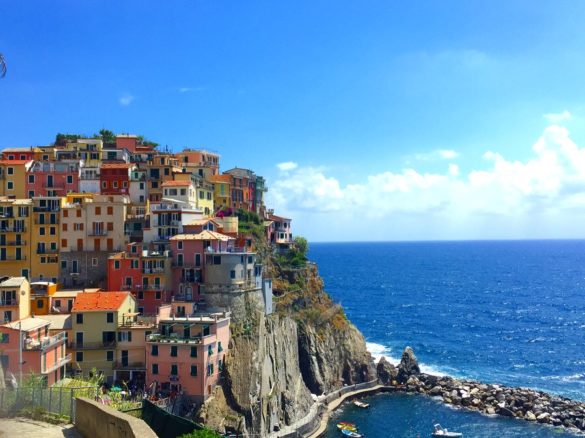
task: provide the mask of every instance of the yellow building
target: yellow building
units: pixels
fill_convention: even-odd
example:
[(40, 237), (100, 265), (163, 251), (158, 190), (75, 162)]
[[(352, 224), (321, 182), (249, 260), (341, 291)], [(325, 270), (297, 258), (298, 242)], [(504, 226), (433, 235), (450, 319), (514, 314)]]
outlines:
[(83, 160), (85, 166), (90, 167), (99, 166), (102, 160), (103, 150), (103, 141), (100, 139), (78, 139), (77, 141), (68, 143), (64, 146), (55, 148), (55, 157), (57, 161), (66, 160)]
[(31, 246), (30, 265), (30, 274), (32, 281), (50, 281), (57, 284), (59, 273), (60, 227), (59, 229), (61, 201), (61, 197), (33, 197), (32, 220)]
[(28, 199), (10, 199), (6, 197), (0, 197), (0, 276), (22, 276), (29, 279), (31, 274), (30, 267), (32, 222), (32, 200)]
[(94, 293), (81, 293), (77, 295), (72, 311), (72, 335), (70, 347), (73, 351), (73, 369), (87, 375), (95, 368), (97, 372), (102, 373), (107, 381), (113, 382), (117, 345), (127, 341), (127, 330), (119, 330), (129, 316), (136, 314), (136, 301), (130, 292), (96, 292)]
[(215, 175), (210, 177), (209, 180), (214, 186), (214, 207), (217, 209), (223, 208), (227, 208), (231, 206), (231, 175), (227, 175)]
[(57, 292), (57, 287), (55, 283), (48, 281), (30, 282), (30, 302), (31, 314), (36, 315), (46, 315), (51, 312), (50, 305), (52, 297)]
[(30, 285), (26, 278), (22, 277), (4, 277), (0, 279), (0, 317), (2, 323), (11, 322), (26, 318), (30, 315)]
[(28, 198), (26, 191), (26, 180), (28, 171), (35, 161), (30, 160), (0, 160), (0, 196), (9, 196), (21, 199)]
[(197, 174), (193, 174), (186, 171), (184, 172), (174, 172), (174, 181), (179, 182), (190, 182), (194, 190), (194, 199), (189, 203), (203, 212), (204, 216), (211, 216), (214, 212), (214, 189), (213, 184)]

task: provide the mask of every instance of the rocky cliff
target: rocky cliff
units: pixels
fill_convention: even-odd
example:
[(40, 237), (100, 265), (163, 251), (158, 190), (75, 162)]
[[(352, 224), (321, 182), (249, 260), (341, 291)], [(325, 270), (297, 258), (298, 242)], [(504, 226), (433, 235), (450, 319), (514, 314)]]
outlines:
[(347, 319), (341, 307), (335, 304), (324, 290), (316, 266), (312, 264), (294, 269), (280, 266), (276, 263), (270, 266), (274, 280), (275, 311), (273, 315), (266, 316), (252, 309), (246, 314), (236, 316), (231, 324), (232, 340), (221, 386), (217, 388), (214, 397), (207, 401), (199, 413), (199, 420), (217, 431), (237, 430), (247, 435), (258, 434), (265, 436), (297, 421), (306, 416), (314, 402), (312, 394), (320, 395), (348, 384), (364, 382), (375, 378), (376, 374), (372, 359), (366, 348), (363, 336)]

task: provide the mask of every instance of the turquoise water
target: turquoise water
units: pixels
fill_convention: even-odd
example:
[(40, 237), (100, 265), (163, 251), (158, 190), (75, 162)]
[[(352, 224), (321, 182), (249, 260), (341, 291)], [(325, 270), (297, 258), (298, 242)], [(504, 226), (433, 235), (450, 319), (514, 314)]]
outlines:
[[(405, 346), (412, 345), (424, 371), (542, 390), (585, 401), (585, 241), (502, 241), (492, 242), (362, 243), (311, 244), (309, 258), (318, 263), (327, 291), (344, 306), (348, 316), (363, 333), (370, 349), (378, 357), (384, 355), (392, 361), (398, 360)], [(429, 436), (434, 419), (449, 428), (461, 430), (467, 436), (559, 436), (558, 432), (543, 426), (483, 416), (452, 409), (427, 398), (385, 395), (374, 398), (371, 412), (354, 412), (353, 408), (347, 409), (346, 416), (358, 415), (368, 436)]]

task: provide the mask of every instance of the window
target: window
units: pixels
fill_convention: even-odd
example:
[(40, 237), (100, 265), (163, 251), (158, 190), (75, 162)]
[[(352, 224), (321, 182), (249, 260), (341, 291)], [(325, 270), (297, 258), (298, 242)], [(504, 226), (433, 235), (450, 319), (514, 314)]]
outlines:
[(114, 313), (112, 312), (108, 312), (106, 315), (107, 323), (113, 323), (114, 321)]
[(143, 291), (138, 291), (137, 295), (139, 300), (140, 300), (144, 299), (144, 295)]
[(73, 182), (73, 176), (71, 175), (67, 175), (67, 184), (72, 184)]
[(68, 210), (63, 210), (63, 215), (64, 217), (68, 217)]
[(56, 233), (56, 227), (51, 227), (49, 228), (50, 234), (51, 235), (55, 235)]
[(68, 232), (68, 225), (67, 223), (63, 223), (62, 226), (62, 230), (66, 232), (67, 230)]
[(93, 267), (98, 266), (98, 258), (92, 258), (92, 259), (91, 263)]
[(95, 208), (95, 214), (97, 215), (101, 215), (101, 207), (97, 206)]
[(199, 191), (199, 197), (200, 199), (204, 199), (205, 197), (205, 193), (203, 191)]
[(183, 266), (183, 254), (178, 254), (177, 257), (177, 266)]
[(77, 313), (76, 316), (76, 320), (77, 324), (83, 324), (83, 313)]
[(45, 232), (45, 227), (39, 227), (39, 235), (43, 235), (47, 234)]
[(14, 173), (14, 168), (10, 167), (8, 167), (7, 170), (7, 174), (9, 175), (13, 175)]
[(161, 300), (161, 293), (160, 291), (156, 291), (155, 294), (155, 299), (157, 300)]
[(176, 364), (172, 364), (171, 367), (171, 375), (178, 375), (178, 365)]
[(28, 193), (29, 198), (33, 198), (35, 195), (34, 190), (30, 190)]
[(30, 183), (34, 183), (35, 181), (35, 176), (33, 175), (28, 175), (28, 182)]
[(113, 208), (112, 206), (108, 206), (107, 209), (107, 215), (113, 215)]
[(213, 264), (216, 265), (220, 265), (221, 263), (221, 256), (213, 256)]
[(114, 223), (112, 222), (108, 222), (107, 225), (107, 230), (109, 231), (113, 231), (114, 229)]
[(40, 299), (38, 299), (37, 302), (37, 307), (38, 309), (42, 309), (44, 306), (44, 300)]
[[(61, 268), (62, 270), (66, 270), (67, 268), (67, 260), (61, 260)], [(64, 247), (68, 246), (65, 244), (67, 243), (66, 239), (63, 239), (62, 244), (64, 241), (65, 245), (61, 245)]]
[(61, 307), (61, 300), (55, 300), (54, 306), (58, 308)]
[(158, 364), (152, 364), (152, 373), (153, 375), (157, 375), (158, 373)]
[(235, 279), (236, 277), (236, 272), (235, 270), (231, 270), (230, 273), (230, 277), (231, 279)]
[(191, 346), (190, 356), (196, 358), (197, 356), (197, 347), (195, 346)]
[(107, 183), (106, 181), (102, 181), (102, 189), (106, 189), (107, 187)]
[(191, 365), (191, 373), (190, 371), (191, 376), (192, 376), (196, 377), (197, 375), (197, 366), (195, 365)]
[(132, 332), (130, 331), (120, 331), (122, 332), (118, 332), (118, 342), (132, 342)]
[(223, 349), (221, 343), (222, 342), (218, 342), (218, 353), (223, 351)]
[(158, 356), (158, 345), (152, 345), (151, 350), (151, 355), (154, 356)]
[(76, 362), (83, 362), (83, 352), (79, 351), (77, 352), (76, 353)]
[(114, 360), (114, 351), (106, 351), (106, 360), (110, 362)]
[(208, 355), (213, 355), (213, 349), (211, 345), (209, 345), (208, 348)]
[(183, 248), (183, 241), (178, 241), (177, 244), (177, 249), (182, 250)]
[(117, 181), (113, 181), (112, 186), (114, 188), (118, 188), (118, 183)]
[(171, 346), (171, 351), (170, 353), (171, 357), (177, 357), (177, 346)]
[(207, 372), (208, 376), (209, 376), (213, 375), (214, 371), (214, 367), (213, 364), (208, 364), (207, 368)]
[(78, 218), (82, 216), (81, 212), (82, 214), (81, 210), (76, 210), (76, 217), (78, 217)]
[(12, 181), (8, 181), (7, 184), (7, 189), (12, 190), (13, 188), (13, 183)]
[(114, 260), (114, 269), (119, 270), (120, 268), (120, 261), (118, 260)]
[(0, 343), (9, 343), (9, 334), (7, 333), (1, 333), (0, 336)]

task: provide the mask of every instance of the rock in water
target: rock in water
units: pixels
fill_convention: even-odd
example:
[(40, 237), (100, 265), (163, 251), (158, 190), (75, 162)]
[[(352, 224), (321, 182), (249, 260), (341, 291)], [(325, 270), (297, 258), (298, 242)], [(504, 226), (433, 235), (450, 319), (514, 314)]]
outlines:
[(378, 377), (382, 383), (386, 385), (391, 384), (393, 380), (396, 380), (397, 376), (397, 371), (395, 366), (389, 362), (383, 357), (379, 361), (377, 365), (377, 373)]
[(411, 375), (416, 375), (420, 374), (420, 369), (415, 355), (411, 347), (406, 347), (402, 355), (401, 361), (398, 367), (397, 381), (402, 384), (406, 383)]

